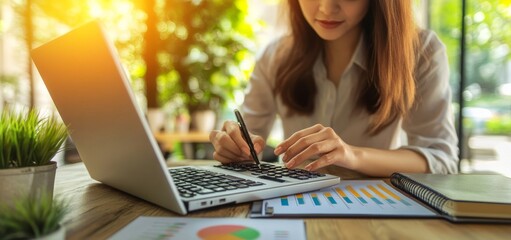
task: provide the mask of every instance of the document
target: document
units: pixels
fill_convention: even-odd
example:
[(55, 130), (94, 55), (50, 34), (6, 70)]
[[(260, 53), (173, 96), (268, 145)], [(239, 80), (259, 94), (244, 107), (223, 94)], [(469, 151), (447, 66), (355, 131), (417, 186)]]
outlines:
[(140, 216), (108, 239), (115, 240), (142, 239), (164, 239), (211, 240), (234, 239), (246, 240), (253, 239), (297, 240), (306, 240), (305, 228), (303, 220), (260, 219), (228, 218), (196, 218), (174, 217), (152, 217)]
[(346, 217), (418, 217), (433, 218), (440, 217), (436, 213), (404, 195), (381, 180), (341, 180), (340, 184), (317, 191), (280, 197), (266, 200), (254, 203), (252, 207), (251, 216), (255, 218), (260, 217)]

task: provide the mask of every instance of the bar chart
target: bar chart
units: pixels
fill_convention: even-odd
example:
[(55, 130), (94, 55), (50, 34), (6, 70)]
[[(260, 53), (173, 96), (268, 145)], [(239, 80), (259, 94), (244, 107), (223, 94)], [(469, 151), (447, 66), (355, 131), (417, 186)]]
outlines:
[(433, 217), (437, 215), (434, 212), (399, 192), (381, 180), (346, 180), (337, 185), (317, 191), (286, 196), (274, 199), (265, 200), (263, 203), (266, 209), (273, 215), (277, 215), (293, 216), (297, 215), (306, 216), (329, 216), (334, 215), (339, 216), (343, 215), (348, 216), (387, 216), (404, 217), (408, 216), (427, 217)]

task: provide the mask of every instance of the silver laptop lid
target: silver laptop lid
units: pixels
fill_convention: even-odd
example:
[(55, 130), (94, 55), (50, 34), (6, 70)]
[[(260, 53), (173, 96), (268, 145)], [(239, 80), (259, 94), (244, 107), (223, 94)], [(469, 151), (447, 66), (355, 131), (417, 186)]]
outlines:
[(70, 134), (91, 177), (96, 180), (181, 214), (186, 214), (185, 208), (173, 183), (162, 155), (131, 90), (127, 77), (119, 61), (113, 44), (107, 40), (106, 35), (99, 23), (95, 20), (78, 28), (33, 50), (32, 58), (63, 120), (69, 127)]

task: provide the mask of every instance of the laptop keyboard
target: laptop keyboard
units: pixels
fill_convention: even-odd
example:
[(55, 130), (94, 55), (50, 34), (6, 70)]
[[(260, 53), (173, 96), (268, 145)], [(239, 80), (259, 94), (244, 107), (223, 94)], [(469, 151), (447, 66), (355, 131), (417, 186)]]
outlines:
[(231, 164), (220, 165), (214, 166), (220, 168), (234, 171), (239, 172), (243, 172), (248, 171), (252, 175), (262, 179), (271, 180), (278, 182), (285, 182), (284, 178), (287, 177), (294, 179), (301, 180), (308, 180), (308, 179), (326, 176), (326, 175), (321, 173), (308, 171), (301, 169), (289, 169), (281, 166), (270, 164), (263, 163), (258, 166), (252, 163), (245, 163), (241, 164), (237, 163), (233, 163)]
[[(265, 185), (264, 183), (247, 179), (201, 169), (185, 167), (186, 168), (169, 169), (170, 172), (181, 196), (189, 198), (198, 195), (204, 195), (218, 192), (222, 192), (248, 188), (258, 186)], [(290, 169), (276, 165), (263, 163), (258, 166), (252, 163), (231, 163), (233, 164), (216, 165), (216, 167), (236, 172), (242, 172), (249, 173), (251, 176), (266, 180), (270, 180), (276, 182), (285, 182), (288, 177), (295, 180), (306, 180), (325, 176), (325, 174), (307, 171), (302, 169)]]
[(219, 192), (229, 191), (239, 189), (243, 189), (256, 186), (265, 185), (264, 183), (238, 177), (200, 169), (185, 167), (187, 168), (170, 169), (169, 171), (172, 176), (180, 194), (183, 197), (193, 197), (197, 195), (204, 195)]

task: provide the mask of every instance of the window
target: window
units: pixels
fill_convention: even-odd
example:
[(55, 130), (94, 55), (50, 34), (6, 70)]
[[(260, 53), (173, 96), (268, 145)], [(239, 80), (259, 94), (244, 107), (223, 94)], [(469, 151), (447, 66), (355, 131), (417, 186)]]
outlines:
[[(461, 170), (465, 172), (478, 171), (490, 171), (510, 175), (511, 163), (511, 109), (511, 33), (508, 26), (511, 21), (511, 2), (495, 0), (429, 0), (430, 13), (429, 18), (429, 27), (437, 33), (447, 47), (451, 73), (450, 81), (453, 92), (453, 104), (456, 110), (458, 131), (461, 135), (460, 139), (462, 154)], [(461, 122), (459, 116), (462, 116)]]

